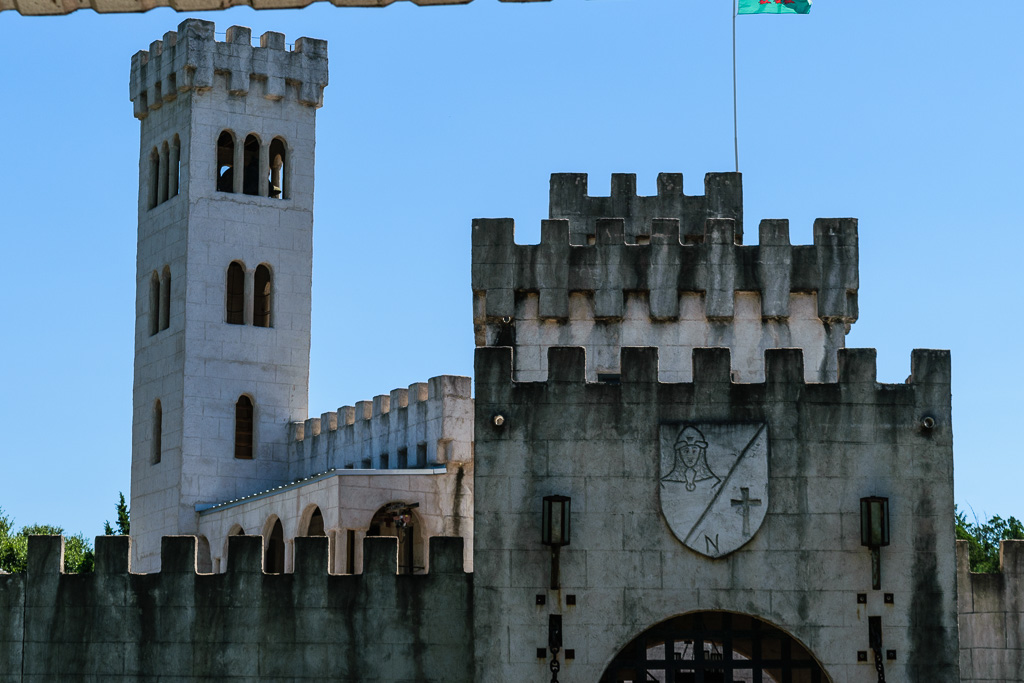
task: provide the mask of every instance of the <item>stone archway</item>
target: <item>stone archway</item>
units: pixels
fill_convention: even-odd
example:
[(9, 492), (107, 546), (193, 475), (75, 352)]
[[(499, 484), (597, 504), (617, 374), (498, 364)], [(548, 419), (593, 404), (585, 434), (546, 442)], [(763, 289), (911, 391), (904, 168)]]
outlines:
[(828, 683), (830, 679), (812, 654), (793, 637), (769, 623), (748, 615), (716, 611), (706, 611), (688, 614), (667, 620), (645, 631), (620, 651), (606, 669), (599, 683)]

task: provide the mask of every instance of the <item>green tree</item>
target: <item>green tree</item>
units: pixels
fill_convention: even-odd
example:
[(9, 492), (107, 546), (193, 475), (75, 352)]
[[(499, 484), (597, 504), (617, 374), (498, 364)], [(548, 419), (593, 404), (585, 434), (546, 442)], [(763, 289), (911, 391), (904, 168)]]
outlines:
[[(116, 515), (116, 535), (129, 535), (130, 529), (130, 512), (124, 497), (123, 492), (119, 492), (119, 502), (115, 505)], [(104, 531), (105, 535), (115, 535), (115, 531), (108, 521), (104, 521)]]
[[(28, 525), (23, 527), (16, 534), (12, 533), (13, 523), (0, 508), (0, 569), (12, 573), (25, 571), (27, 566), (28, 536), (33, 535), (64, 535), (64, 528), (50, 525)], [(92, 546), (80, 532), (79, 534), (65, 538), (64, 569), (66, 573), (92, 572), (94, 567), (94, 554)]]
[(1012, 516), (1005, 520), (997, 515), (992, 517), (986, 522), (979, 521), (976, 516), (973, 523), (968, 520), (964, 512), (955, 510), (955, 524), (956, 538), (966, 540), (969, 545), (969, 559), (971, 572), (995, 573), (1000, 571), (1000, 540), (1024, 540), (1024, 524)]

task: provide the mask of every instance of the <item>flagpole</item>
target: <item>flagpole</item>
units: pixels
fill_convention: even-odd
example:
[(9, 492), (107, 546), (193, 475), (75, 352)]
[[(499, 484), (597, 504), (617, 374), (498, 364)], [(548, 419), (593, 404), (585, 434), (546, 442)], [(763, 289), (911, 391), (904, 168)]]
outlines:
[(734, 0), (734, 10), (732, 18), (732, 61), (733, 72), (734, 120), (734, 147), (735, 169), (737, 173), (739, 172), (738, 149), (737, 90), (736, 61), (736, 19), (738, 12), (738, 0)]

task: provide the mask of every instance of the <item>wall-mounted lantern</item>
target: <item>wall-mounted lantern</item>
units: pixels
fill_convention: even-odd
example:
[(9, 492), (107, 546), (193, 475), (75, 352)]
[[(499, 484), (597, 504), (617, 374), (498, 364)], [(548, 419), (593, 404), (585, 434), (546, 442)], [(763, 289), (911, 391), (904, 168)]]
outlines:
[(872, 565), (872, 580), (874, 589), (880, 589), (880, 576), (881, 572), (880, 559), (880, 547), (890, 545), (889, 512), (889, 499), (884, 497), (873, 496), (861, 498), (861, 545), (871, 549)]
[(571, 498), (563, 495), (550, 495), (543, 498), (542, 507), (542, 543), (551, 548), (552, 559), (551, 570), (551, 589), (558, 589), (560, 585), (559, 553), (562, 546), (569, 545), (571, 537)]

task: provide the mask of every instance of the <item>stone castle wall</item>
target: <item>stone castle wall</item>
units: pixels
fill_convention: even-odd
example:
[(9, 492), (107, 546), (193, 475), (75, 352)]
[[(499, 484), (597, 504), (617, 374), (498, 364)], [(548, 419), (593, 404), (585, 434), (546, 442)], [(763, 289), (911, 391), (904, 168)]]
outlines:
[(294, 574), (263, 575), (260, 537), (232, 537), (229, 570), (222, 574), (195, 574), (195, 537), (164, 537), (161, 573), (130, 574), (128, 537), (99, 537), (96, 546), (96, 571), (92, 574), (60, 574), (63, 549), (61, 537), (31, 537), (27, 573), (0, 577), (0, 682), (149, 681), (213, 682), (218, 681), (362, 681), (462, 683), (472, 682), (472, 575), (462, 572), (462, 539), (432, 538), (430, 574), (419, 576), (396, 576), (397, 554), (395, 539), (375, 538), (365, 540), (365, 571), (356, 577), (327, 574), (327, 538), (303, 538), (296, 541), (297, 554)]
[[(549, 615), (562, 615), (564, 648), (575, 651), (562, 670), (566, 681), (598, 681), (613, 657), (640, 633), (666, 619), (704, 609), (748, 614), (780, 626), (810, 650), (833, 681), (874, 680), (872, 663), (858, 661), (858, 652), (869, 650), (868, 616), (881, 616), (884, 648), (896, 656), (884, 662), (889, 681), (958, 681), (956, 575), (954, 555), (949, 353), (915, 350), (908, 384), (877, 384), (873, 349), (840, 350), (837, 383), (806, 384), (799, 349), (767, 350), (764, 383), (733, 383), (728, 349), (698, 349), (693, 356), (692, 383), (660, 383), (656, 348), (623, 348), (618, 383), (587, 383), (584, 348), (551, 348), (546, 382), (514, 382), (511, 348), (483, 348), (476, 351), (476, 508), (475, 575), (478, 681), (542, 680), (548, 663), (535, 652), (544, 646)], [(762, 526), (736, 551), (713, 558), (684, 546), (667, 521), (676, 512), (661, 505), (659, 476), (664, 431), (685, 424), (707, 425), (707, 432), (760, 424), (768, 431), (768, 497)], [(572, 497), (572, 539), (561, 551), (561, 589), (549, 590), (549, 553), (539, 539), (542, 497), (555, 494)], [(859, 499), (873, 494), (890, 499), (892, 544), (882, 549), (882, 590), (872, 590), (870, 551), (861, 546)], [(727, 505), (715, 543), (740, 533)], [(931, 430), (923, 425), (925, 415), (936, 420)], [(500, 428), (491, 417), (504, 416)]]
[(988, 574), (970, 572), (967, 541), (958, 541), (957, 546), (960, 659), (961, 682), (1024, 681), (1024, 541), (1002, 541), (1000, 549), (1000, 572)]

